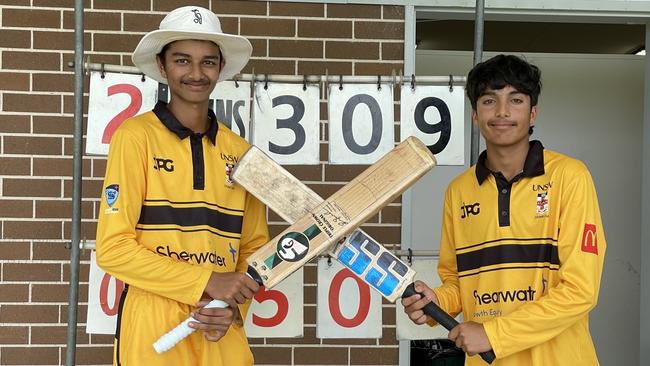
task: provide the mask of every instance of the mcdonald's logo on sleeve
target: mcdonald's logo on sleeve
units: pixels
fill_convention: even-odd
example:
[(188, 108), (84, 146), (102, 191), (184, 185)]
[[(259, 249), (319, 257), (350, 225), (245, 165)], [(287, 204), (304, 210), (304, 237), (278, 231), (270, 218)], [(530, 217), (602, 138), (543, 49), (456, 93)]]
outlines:
[(597, 235), (596, 226), (593, 224), (585, 224), (583, 233), (581, 251), (589, 253), (598, 254), (597, 239)]

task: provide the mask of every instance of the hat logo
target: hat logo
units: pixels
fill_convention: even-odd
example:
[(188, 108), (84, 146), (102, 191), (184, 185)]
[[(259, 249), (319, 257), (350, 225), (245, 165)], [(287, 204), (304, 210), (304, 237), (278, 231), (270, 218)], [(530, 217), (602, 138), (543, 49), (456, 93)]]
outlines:
[(202, 24), (202, 18), (201, 14), (198, 9), (192, 9), (191, 11), (193, 12), (195, 17), (194, 22), (194, 23), (201, 24)]

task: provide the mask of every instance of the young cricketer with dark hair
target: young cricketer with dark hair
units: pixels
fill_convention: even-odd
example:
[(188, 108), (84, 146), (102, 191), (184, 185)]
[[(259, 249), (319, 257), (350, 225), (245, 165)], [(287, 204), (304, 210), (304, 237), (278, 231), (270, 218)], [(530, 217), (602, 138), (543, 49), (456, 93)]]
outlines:
[[(445, 196), (438, 271), (443, 285), (433, 290), (418, 280), (416, 290), (424, 294), (402, 299), (406, 314), (417, 324), (433, 323), (420, 309), (431, 300), (453, 315), (462, 311), (465, 322), (451, 330), (449, 337), (470, 356), (492, 349), (498, 358), (493, 365), (505, 366), (534, 365), (599, 365), (589, 330), (589, 312), (596, 306), (606, 245), (596, 192), (590, 173), (582, 162), (559, 153), (545, 149), (539, 141), (529, 139), (537, 114), (537, 103), (541, 88), (541, 73), (537, 67), (515, 56), (499, 55), (473, 67), (468, 76), (466, 90), (472, 106), (472, 116), (486, 142), (486, 149), (480, 156), (477, 163), (451, 182)], [(485, 364), (478, 356), (466, 358), (466, 365)]]

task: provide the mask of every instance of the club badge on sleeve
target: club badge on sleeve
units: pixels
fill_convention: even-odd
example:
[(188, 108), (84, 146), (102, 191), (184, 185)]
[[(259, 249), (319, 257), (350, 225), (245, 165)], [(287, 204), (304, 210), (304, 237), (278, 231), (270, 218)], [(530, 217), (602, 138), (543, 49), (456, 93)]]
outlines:
[(109, 207), (105, 210), (105, 214), (118, 213), (119, 209), (113, 206), (116, 202), (118, 198), (119, 194), (119, 184), (111, 184), (105, 188), (105, 196), (106, 202)]

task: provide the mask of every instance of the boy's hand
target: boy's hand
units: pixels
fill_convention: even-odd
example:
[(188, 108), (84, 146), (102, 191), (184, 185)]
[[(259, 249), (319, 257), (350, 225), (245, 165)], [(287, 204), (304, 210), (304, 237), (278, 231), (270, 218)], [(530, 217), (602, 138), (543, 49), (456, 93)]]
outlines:
[(488, 351), (492, 349), (489, 340), (482, 324), (471, 321), (468, 321), (453, 328), (450, 332), (448, 336), (449, 339), (455, 342), (456, 346), (464, 351), (469, 355), (472, 356), (476, 354)]
[(418, 293), (422, 293), (424, 296), (417, 294), (401, 300), (405, 312), (414, 323), (419, 324), (424, 324), (431, 318), (423, 312), (422, 308), (430, 302), (434, 302), (437, 306), (439, 304), (437, 297), (433, 291), (425, 284), (419, 280), (415, 282), (415, 289)]
[(238, 304), (243, 304), (248, 300), (253, 298), (254, 294), (258, 291), (259, 287), (258, 283), (246, 274), (237, 272), (229, 272), (221, 273), (213, 272), (204, 291), (207, 296), (212, 299), (218, 299), (228, 303), (231, 308), (236, 308)]
[(190, 315), (198, 322), (190, 322), (189, 325), (192, 329), (203, 330), (204, 336), (208, 341), (216, 342), (222, 337), (224, 336), (235, 318), (239, 312), (237, 307), (233, 308), (229, 307), (223, 308), (216, 307), (212, 308), (205, 308), (204, 306), (211, 302), (208, 300), (201, 300), (195, 304), (199, 308)]

